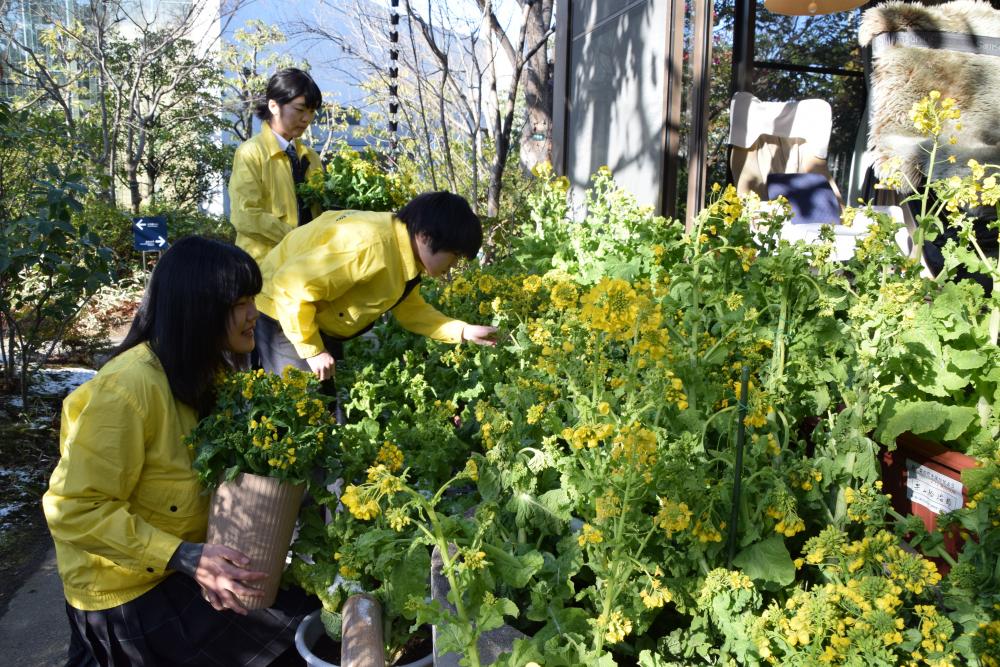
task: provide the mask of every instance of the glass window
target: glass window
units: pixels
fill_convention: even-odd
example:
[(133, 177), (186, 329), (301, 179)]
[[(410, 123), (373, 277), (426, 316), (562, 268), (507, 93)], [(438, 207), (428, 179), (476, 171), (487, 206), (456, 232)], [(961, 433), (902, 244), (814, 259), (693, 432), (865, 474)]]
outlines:
[(860, 48), (857, 36), (862, 12), (858, 10), (818, 16), (785, 16), (772, 13), (759, 2), (757, 6), (753, 74), (750, 91), (761, 100), (778, 101), (817, 98), (829, 101), (833, 111), (833, 127), (830, 141), (828, 167), (841, 190), (846, 196), (851, 159), (862, 118), (866, 94)]

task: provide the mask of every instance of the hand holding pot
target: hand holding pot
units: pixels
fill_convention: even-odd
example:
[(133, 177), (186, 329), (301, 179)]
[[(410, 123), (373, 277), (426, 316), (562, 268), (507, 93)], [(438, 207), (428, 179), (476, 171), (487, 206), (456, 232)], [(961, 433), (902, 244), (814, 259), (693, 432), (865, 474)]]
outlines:
[(249, 559), (239, 551), (219, 544), (205, 544), (193, 576), (203, 589), (205, 598), (217, 612), (228, 609), (245, 616), (248, 612), (236, 595), (253, 595), (256, 591), (245, 583), (264, 579), (267, 575), (263, 572), (247, 570), (243, 566), (249, 563)]

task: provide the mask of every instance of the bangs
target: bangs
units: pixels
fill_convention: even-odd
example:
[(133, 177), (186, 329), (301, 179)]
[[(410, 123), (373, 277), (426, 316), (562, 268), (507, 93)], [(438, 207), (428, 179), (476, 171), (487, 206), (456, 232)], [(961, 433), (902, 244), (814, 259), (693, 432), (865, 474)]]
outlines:
[(246, 253), (234, 247), (239, 253), (231, 253), (230, 259), (232, 266), (224, 274), (226, 278), (222, 291), (230, 304), (234, 303), (244, 297), (257, 295), (262, 290), (262, 276), (256, 261)]
[(304, 94), (305, 100), (305, 105), (307, 109), (318, 110), (322, 104), (322, 95), (318, 87), (314, 82), (311, 86), (307, 86), (306, 90)]

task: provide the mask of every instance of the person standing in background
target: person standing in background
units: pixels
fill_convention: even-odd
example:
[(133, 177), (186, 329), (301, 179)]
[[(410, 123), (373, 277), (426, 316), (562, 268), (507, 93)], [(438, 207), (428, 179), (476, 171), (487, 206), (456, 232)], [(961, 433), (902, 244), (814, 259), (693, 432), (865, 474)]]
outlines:
[(309, 74), (297, 68), (286, 68), (275, 73), (268, 82), (265, 99), (258, 104), (255, 113), (264, 122), (261, 131), (238, 147), (235, 153), (229, 188), (231, 207), (230, 219), (237, 233), (236, 244), (260, 263), (268, 252), (291, 230), (310, 221), (321, 210), (304, 206), (295, 186), (307, 179), (309, 174), (323, 167), (318, 154), (298, 140), (314, 118), (322, 103), (321, 91)]

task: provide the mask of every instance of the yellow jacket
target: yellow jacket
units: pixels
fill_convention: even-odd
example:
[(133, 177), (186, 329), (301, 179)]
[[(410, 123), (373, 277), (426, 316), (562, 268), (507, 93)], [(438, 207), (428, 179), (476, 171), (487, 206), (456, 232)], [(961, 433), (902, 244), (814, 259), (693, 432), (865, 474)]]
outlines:
[[(236, 245), (248, 252), (258, 262), (290, 231), (298, 226), (298, 210), (290, 162), (269, 126), (265, 122), (262, 131), (236, 148), (229, 186), (231, 222), (236, 230)], [(310, 148), (295, 139), (296, 149), (300, 159), (308, 159), (306, 178), (315, 170), (322, 168), (319, 156)], [(312, 206), (314, 218), (322, 211), (318, 206)]]
[[(309, 358), (325, 351), (320, 332), (339, 338), (351, 338), (393, 306), (403, 293), (405, 284), (419, 274), (422, 268), (414, 255), (406, 227), (390, 213), (330, 211), (288, 234), (261, 262), (263, 289), (256, 299), (258, 310), (278, 321), (301, 358)], [(445, 342), (460, 343), (465, 322), (447, 317), (425, 302), (417, 288), (391, 310), (397, 320), (408, 330)]]
[(59, 459), (43, 499), (43, 509), (56, 546), (57, 563), (67, 601), (75, 608), (86, 611), (108, 609), (138, 598), (165, 578), (167, 564), (181, 541), (204, 542), (209, 502), (191, 466), (192, 458), (182, 439), (197, 423), (196, 411), (173, 398), (166, 375), (149, 346), (144, 343), (115, 357), (92, 379), (73, 391), (63, 403)]

